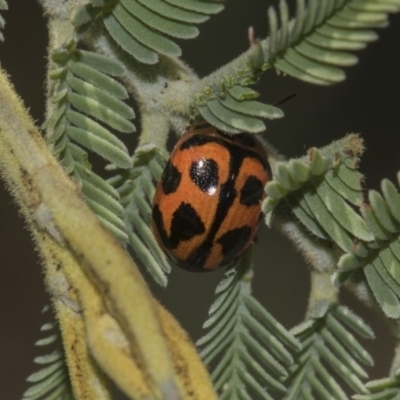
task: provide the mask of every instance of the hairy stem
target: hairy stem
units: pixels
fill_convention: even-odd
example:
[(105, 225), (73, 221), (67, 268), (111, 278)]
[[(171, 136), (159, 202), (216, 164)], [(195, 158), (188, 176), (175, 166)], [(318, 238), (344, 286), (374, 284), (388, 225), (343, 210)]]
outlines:
[(274, 221), (274, 226), (276, 227), (291, 240), (303, 256), (312, 269), (311, 272), (311, 287), (307, 311), (307, 317), (317, 318), (323, 315), (328, 307), (338, 301), (338, 289), (332, 283), (331, 276), (337, 264), (339, 258), (341, 254), (341, 250), (335, 245), (311, 236), (291, 214), (277, 216)]
[[(129, 349), (134, 355), (153, 390), (155, 399), (193, 399), (193, 392), (185, 389), (186, 371), (178, 370), (181, 376), (177, 375), (175, 353), (170, 347), (159, 316), (159, 310), (136, 266), (129, 255), (103, 227), (84, 202), (77, 188), (56, 162), (7, 79), (3, 70), (0, 74), (0, 169), (8, 187), (21, 208), (30, 228), (40, 232), (36, 237), (38, 249), (43, 247), (42, 235), (56, 243), (73, 257), (78, 267), (62, 270), (74, 287), (80, 306), (88, 304), (85, 282), (90, 282), (94, 292), (100, 297), (108, 314), (114, 319), (129, 343)], [(213, 399), (211, 385), (204, 371), (196, 385), (202, 388), (207, 387), (212, 396), (203, 398)], [(96, 331), (97, 316), (92, 320), (84, 314), (86, 331)], [(203, 368), (194, 350), (187, 363)], [(120, 371), (114, 366), (112, 379)], [(46, 253), (42, 250), (42, 256), (46, 258)], [(46, 260), (50, 263), (55, 260)]]

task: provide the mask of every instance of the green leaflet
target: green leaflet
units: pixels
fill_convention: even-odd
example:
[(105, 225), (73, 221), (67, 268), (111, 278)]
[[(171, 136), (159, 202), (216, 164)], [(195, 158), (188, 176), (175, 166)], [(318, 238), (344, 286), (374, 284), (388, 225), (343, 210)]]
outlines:
[(368, 382), (365, 386), (370, 392), (369, 394), (361, 395), (357, 395), (353, 396), (353, 400), (377, 400), (381, 399), (388, 400), (398, 400), (400, 396), (400, 372), (398, 369), (391, 377), (375, 380)]
[(264, 131), (266, 128), (261, 118), (275, 119), (283, 117), (283, 113), (279, 108), (253, 100), (258, 97), (258, 93), (251, 89), (238, 85), (234, 85), (219, 95), (210, 95), (208, 91), (204, 94), (209, 98), (206, 100), (203, 94), (197, 94), (196, 107), (201, 116), (222, 131), (234, 134), (242, 132), (258, 133)]
[(106, 28), (111, 37), (115, 40), (124, 51), (133, 56), (139, 61), (146, 64), (154, 64), (158, 62), (158, 58), (157, 54), (139, 42), (132, 36), (128, 33), (114, 16), (115, 15), (110, 14), (103, 20)]
[[(98, 108), (102, 107), (116, 114), (121, 121), (125, 121), (134, 117), (133, 110), (127, 105), (108, 93), (85, 81), (72, 76), (67, 79), (68, 86), (77, 93), (98, 103)], [(129, 132), (134, 130), (133, 125), (121, 122), (122, 128), (118, 130), (122, 131), (126, 130)], [(104, 113), (106, 121), (118, 118), (111, 115), (111, 117)], [(89, 113), (91, 112), (89, 107)]]
[[(382, 182), (382, 191), (384, 195), (387, 205), (388, 206), (393, 217), (397, 222), (400, 222), (400, 199), (397, 191), (393, 183), (386, 179), (385, 178)], [(399, 175), (398, 176), (398, 180), (400, 180)]]
[(231, 126), (216, 116), (212, 112), (208, 106), (200, 106), (199, 105), (198, 110), (201, 116), (212, 125), (221, 130), (225, 132), (234, 133), (239, 133), (242, 131)]
[[(101, 55), (88, 51), (80, 50), (78, 54), (78, 59), (83, 66), (90, 67), (96, 71), (101, 72), (107, 75), (114, 76), (119, 76), (123, 74), (125, 70), (123, 66), (118, 62), (110, 58), (104, 57)], [(119, 85), (120, 89), (122, 89), (124, 97), (119, 98), (124, 98), (129, 97), (123, 85)], [(87, 77), (89, 78), (97, 72), (90, 71), (90, 73), (83, 78)], [(113, 84), (118, 84), (118, 82), (114, 81)], [(100, 77), (102, 75), (97, 75)]]
[[(335, 29), (328, 25), (324, 25), (316, 29), (317, 34), (315, 37), (325, 38), (328, 41), (324, 43), (332, 43), (332, 50), (339, 50), (341, 44), (343, 46), (343, 50), (356, 50), (365, 48), (366, 44), (378, 40), (378, 35), (374, 31), (364, 30), (345, 30)], [(308, 38), (307, 41), (312, 41), (313, 39)], [(337, 43), (337, 46), (334, 44)]]
[(250, 116), (258, 117), (263, 118), (274, 119), (283, 117), (283, 112), (279, 108), (259, 102), (250, 100), (243, 102), (243, 100), (237, 100), (232, 94), (230, 89), (225, 99), (221, 100), (221, 104), (228, 109)]
[(292, 65), (304, 73), (304, 76), (310, 76), (310, 78), (322, 81), (327, 84), (340, 82), (344, 80), (345, 76), (344, 72), (340, 69), (332, 66), (326, 65), (303, 56), (294, 49), (289, 48), (285, 53), (285, 60), (288, 64)]
[[(85, 115), (78, 112), (72, 110), (68, 110), (65, 114), (69, 122), (77, 127), (82, 130), (88, 131), (94, 136), (106, 142), (111, 144), (115, 148), (120, 149), (123, 154), (127, 154), (126, 146), (106, 129), (101, 125), (89, 117)], [(132, 164), (128, 161), (128, 167)], [(88, 115), (91, 111), (89, 108)], [(106, 154), (104, 157), (106, 158)]]
[(221, 0), (204, 1), (202, 0), (193, 0), (189, 2), (186, 0), (164, 0), (168, 3), (184, 9), (205, 14), (215, 14), (223, 10), (223, 6)]
[(373, 12), (392, 13), (397, 12), (400, 5), (400, 1), (383, 1), (379, 2), (358, 0), (354, 0), (349, 6), (350, 9)]
[(209, 18), (206, 14), (202, 14), (197, 11), (189, 10), (168, 3), (161, 0), (138, 0), (142, 5), (148, 8), (154, 12), (164, 16), (166, 18), (179, 21), (186, 23), (202, 23), (208, 20)]
[(280, 71), (286, 74), (293, 76), (308, 83), (322, 85), (326, 85), (330, 83), (323, 79), (319, 79), (311, 74), (309, 74), (296, 66), (295, 66), (284, 59), (278, 59), (274, 62), (274, 66)]
[[(31, 383), (30, 387), (24, 392), (22, 400), (53, 400), (58, 399), (73, 400), (71, 385), (69, 379), (68, 371), (65, 358), (62, 350), (57, 348), (51, 350), (46, 354), (35, 358), (34, 363), (40, 366), (39, 370), (28, 377), (27, 381)], [(56, 324), (52, 322), (43, 325), (41, 329), (48, 336), (36, 342), (36, 346), (47, 347), (52, 345), (60, 339)], [(43, 311), (44, 314), (50, 311), (50, 307), (46, 306)]]
[(119, 3), (118, 3), (112, 12), (114, 16), (126, 31), (134, 38), (145, 46), (156, 52), (173, 57), (181, 56), (180, 48), (175, 43), (164, 37), (158, 34), (148, 27), (138, 19), (137, 19), (131, 14)]
[(251, 100), (255, 99), (259, 97), (259, 93), (248, 87), (236, 85), (232, 86), (229, 90), (229, 94), (232, 98), (237, 100), (240, 101), (247, 100)]
[(279, 25), (276, 11), (271, 7), (268, 13), (270, 33), (268, 39), (262, 43), (265, 53), (265, 61), (285, 73), (310, 83), (325, 85), (339, 82), (346, 78), (341, 67), (357, 64), (357, 57), (347, 52), (364, 48), (367, 43), (377, 39), (377, 35), (370, 29), (386, 27), (388, 23), (388, 14), (400, 11), (400, 5), (397, 1), (384, 0), (377, 2), (373, 0), (316, 0), (298, 0), (296, 15), (292, 22), (288, 22), (288, 8), (285, 0), (281, 0), (279, 8)]
[(302, 55), (308, 58), (314, 59), (318, 62), (333, 65), (342, 67), (351, 66), (357, 63), (358, 61), (357, 57), (351, 54), (344, 52), (339, 51), (335, 52), (327, 52), (320, 48), (312, 45), (304, 41), (296, 47), (296, 51)]
[(199, 33), (198, 29), (194, 26), (164, 18), (144, 7), (137, 0), (121, 0), (121, 4), (134, 16), (147, 24), (151, 28), (173, 37), (184, 39), (190, 39), (196, 37)]
[(360, 191), (362, 187), (362, 181), (363, 177), (362, 174), (355, 170), (347, 167), (345, 164), (341, 164), (334, 170), (329, 170), (326, 175), (327, 179), (327, 183), (332, 187), (334, 191), (342, 194), (342, 195), (349, 203), (359, 207), (362, 203), (363, 199), (360, 195)]
[(166, 159), (166, 155), (158, 149), (153, 146), (148, 146), (144, 148), (138, 148), (135, 153), (133, 159), (133, 167), (129, 170), (120, 172), (108, 181), (116, 190), (120, 198), (120, 202), (124, 210), (125, 218), (125, 223), (127, 227), (128, 241), (137, 256), (142, 262), (154, 280), (162, 286), (166, 286), (167, 282), (167, 275), (170, 271), (171, 267), (169, 262), (164, 252), (160, 249), (150, 228), (151, 224), (152, 203), (155, 190), (155, 185), (161, 176)]
[(237, 130), (255, 133), (264, 130), (265, 126), (261, 120), (244, 115), (238, 116), (237, 112), (231, 110), (225, 106), (223, 102), (216, 100), (212, 100), (207, 103), (207, 106), (213, 115), (218, 118), (225, 122), (230, 126)]
[(294, 178), (291, 175), (291, 173), (288, 167), (282, 162), (277, 162), (275, 165), (274, 171), (274, 175), (281, 185), (288, 191), (297, 189), (301, 186), (301, 182), (296, 182)]
[(76, 93), (70, 92), (68, 96), (67, 100), (75, 109), (96, 119), (105, 124), (107, 124), (112, 128), (121, 132), (129, 133), (133, 131), (134, 129), (133, 125), (117, 112), (113, 111), (112, 109), (108, 108), (106, 104), (103, 104), (98, 101), (91, 98), (86, 95), (83, 96)]
[[(124, 99), (128, 97), (128, 95), (124, 86), (110, 76), (100, 70), (96, 69), (91, 65), (85, 65), (85, 58), (81, 58), (82, 62), (77, 62), (73, 60), (68, 63), (68, 68), (74, 76), (81, 78), (84, 82), (90, 83), (108, 93), (114, 97), (118, 99)], [(107, 58), (102, 56), (100, 57)]]
[(310, 232), (321, 239), (329, 240), (329, 236), (320, 224), (315, 219), (307, 203), (301, 193), (294, 193), (294, 197), (288, 196), (287, 200), (288, 204), (292, 210), (295, 215)]
[(141, 62), (147, 64), (154, 64), (158, 62), (158, 54), (174, 57), (181, 56), (181, 49), (170, 37), (180, 39), (191, 39), (198, 36), (199, 30), (195, 25), (206, 21), (210, 15), (220, 12), (223, 8), (222, 2), (218, 1), (209, 2), (197, 0), (185, 1), (171, 0), (167, 1), (159, 0), (121, 0), (115, 4), (109, 1), (93, 1), (89, 4), (78, 8), (73, 18), (75, 25), (81, 29), (100, 16), (103, 18), (104, 26), (114, 41), (126, 52)]
[[(5, 25), (5, 21), (1, 14), (0, 13), (0, 42), (2, 42), (4, 41), (4, 37), (2, 32), (1, 30), (4, 29)], [(8, 10), (8, 5), (6, 1), (7, 0), (0, 0), (0, 11), (3, 10)]]
[(125, 145), (112, 133), (111, 129), (126, 133), (134, 131), (134, 126), (130, 121), (134, 116), (133, 110), (121, 100), (128, 97), (126, 90), (113, 76), (122, 74), (125, 70), (119, 63), (106, 57), (86, 51), (77, 50), (75, 44), (72, 42), (51, 55), (52, 59), (59, 67), (56, 74), (52, 75), (52, 79), (57, 80), (56, 92), (51, 100), (56, 107), (43, 126), (47, 131), (48, 142), (52, 145), (54, 154), (58, 157), (61, 163), (68, 174), (72, 175), (82, 190), (88, 205), (96, 214), (102, 223), (122, 242), (126, 242), (128, 238), (123, 220), (124, 209), (118, 204), (119, 195), (107, 182), (97, 175), (90, 171), (91, 167), (85, 148), (96, 153), (112, 164), (122, 168), (131, 168), (132, 162)]
[(340, 216), (340, 223), (343, 228), (353, 236), (364, 241), (372, 241), (374, 237), (364, 220), (361, 217), (353, 208), (349, 206), (347, 202), (343, 201), (343, 197), (331, 186), (324, 180), (316, 186), (316, 190), (321, 200), (327, 209), (333, 215)]
[[(290, 369), (290, 374), (284, 383), (289, 385), (288, 391), (285, 396), (284, 400), (309, 400), (325, 398), (334, 398), (340, 400), (348, 399), (341, 386), (342, 382), (354, 392), (360, 394), (368, 393), (361, 381), (369, 376), (360, 364), (371, 366), (373, 362), (372, 358), (360, 344), (352, 332), (370, 339), (374, 338), (373, 332), (360, 318), (344, 306), (332, 306), (321, 317), (308, 320), (291, 331), (302, 344), (302, 349), (296, 356), (294, 365)], [(335, 371), (335, 376), (330, 372)]]
[[(370, 189), (369, 193), (368, 198), (375, 215), (380, 224), (385, 231), (391, 233), (396, 233), (400, 231), (400, 221), (396, 220), (396, 216), (392, 214), (391, 209), (389, 206), (379, 192)], [(396, 196), (393, 196), (392, 199), (396, 198)], [(399, 200), (399, 196), (397, 196), (397, 200)], [(395, 212), (398, 213), (397, 209)]]
[(279, 380), (288, 376), (286, 366), (292, 363), (292, 355), (286, 348), (292, 350), (299, 349), (299, 345), (293, 338), (260, 304), (250, 293), (250, 282), (252, 274), (250, 267), (251, 263), (251, 254), (249, 250), (235, 265), (227, 270), (224, 278), (216, 289), (216, 298), (209, 311), (209, 318), (202, 326), (209, 331), (196, 343), (200, 348), (200, 353), (205, 363), (214, 366), (212, 373), (212, 379), (221, 399), (241, 398), (250, 399), (250, 393), (255, 392), (263, 399), (271, 399), (270, 390), (284, 394), (285, 388)]
[(288, 166), (287, 164), (288, 171), (295, 181), (299, 182), (300, 183), (305, 182), (309, 180), (311, 176), (311, 170), (309, 165), (305, 164), (298, 160), (292, 159), (293, 160), (289, 160)]
[(317, 191), (312, 187), (306, 187), (302, 189), (304, 198), (313, 216), (334, 242), (345, 251), (350, 252), (352, 251), (353, 239), (342, 224), (342, 221), (339, 215), (333, 215), (329, 210)]
[(400, 274), (399, 270), (400, 260), (400, 218), (398, 206), (400, 203), (400, 197), (393, 183), (386, 179), (382, 181), (381, 187), (383, 195), (378, 192), (373, 190), (369, 191), (368, 196), (369, 204), (363, 204), (361, 207), (361, 213), (371, 231), (375, 238), (375, 242), (366, 247), (366, 253), (353, 258), (350, 256), (342, 257), (338, 264), (339, 270), (336, 277), (337, 281), (341, 282), (347, 278), (349, 271), (363, 267), (367, 282), (383, 312), (390, 318), (400, 318)]

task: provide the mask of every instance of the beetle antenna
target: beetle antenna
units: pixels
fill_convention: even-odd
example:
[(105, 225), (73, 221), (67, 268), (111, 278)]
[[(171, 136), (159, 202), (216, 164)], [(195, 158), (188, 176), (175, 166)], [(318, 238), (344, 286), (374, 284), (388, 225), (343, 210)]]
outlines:
[(291, 94), (282, 99), (272, 105), (277, 106), (278, 106), (283, 104), (287, 102), (297, 96), (297, 94), (295, 93), (291, 93)]

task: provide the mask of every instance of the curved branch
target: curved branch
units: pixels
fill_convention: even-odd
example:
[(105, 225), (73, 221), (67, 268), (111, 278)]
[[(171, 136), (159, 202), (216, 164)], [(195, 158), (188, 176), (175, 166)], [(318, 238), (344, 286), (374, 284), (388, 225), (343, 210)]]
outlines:
[[(159, 314), (159, 309), (137, 268), (127, 252), (119, 244), (100, 224), (96, 217), (85, 204), (77, 188), (66, 175), (50, 153), (39, 133), (7, 79), (3, 70), (0, 74), (0, 161), (1, 173), (14, 197), (21, 208), (30, 228), (39, 233), (36, 237), (39, 250), (43, 250), (44, 238), (58, 244), (62, 251), (72, 255), (79, 268), (67, 268), (61, 263), (60, 267), (74, 287), (81, 307), (86, 308), (86, 312), (92, 312), (86, 291), (88, 281), (92, 285), (94, 291), (101, 299), (107, 313), (114, 319), (129, 343), (129, 348), (147, 379), (155, 394), (149, 398), (188, 399), (191, 395), (185, 389), (185, 370), (177, 372), (173, 354), (167, 339), (168, 331), (163, 329)], [(203, 399), (213, 399), (213, 392), (205, 371), (199, 375), (200, 382), (192, 382), (193, 386), (201, 389), (202, 393), (208, 392)], [(97, 328), (84, 312), (86, 331), (94, 332)], [(201, 363), (193, 350), (187, 363), (197, 365), (202, 368)], [(115, 379), (119, 367), (114, 365), (111, 378)], [(95, 315), (93, 321), (98, 322)], [(44, 250), (41, 254), (46, 257)], [(126, 375), (130, 371), (123, 371)]]

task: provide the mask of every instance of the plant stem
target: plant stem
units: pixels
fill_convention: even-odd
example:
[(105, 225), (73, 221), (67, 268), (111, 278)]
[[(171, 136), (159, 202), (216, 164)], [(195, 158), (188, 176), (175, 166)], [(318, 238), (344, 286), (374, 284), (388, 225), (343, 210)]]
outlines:
[[(149, 382), (155, 394), (155, 399), (188, 399), (192, 389), (197, 387), (206, 394), (203, 398), (209, 400), (213, 399), (213, 391), (204, 369), (194, 349), (190, 353), (190, 359), (184, 359), (188, 365), (194, 365), (205, 372), (196, 375), (202, 378), (200, 382), (190, 382), (190, 391), (186, 382), (186, 371), (180, 370), (178, 375), (175, 368), (177, 349), (170, 349), (166, 336), (167, 332), (162, 328), (158, 305), (151, 295), (136, 266), (129, 255), (102, 225), (84, 202), (79, 191), (55, 160), (7, 79), (3, 70), (0, 74), (0, 163), (1, 173), (14, 197), (21, 208), (29, 227), (36, 232), (37, 247), (45, 258), (47, 253), (42, 250), (44, 239), (54, 242), (73, 257), (78, 268), (64, 270), (65, 266), (60, 267), (74, 287), (80, 305), (90, 311), (85, 282), (90, 282), (94, 291), (101, 299), (107, 313), (116, 321), (119, 328), (129, 343), (129, 348)], [(97, 319), (92, 320), (84, 313), (86, 332), (96, 333)], [(113, 365), (113, 375), (121, 373), (117, 366)], [(92, 354), (96, 359), (96, 352), (92, 350)], [(45, 261), (51, 264), (53, 258)], [(66, 347), (67, 352), (74, 350)], [(131, 373), (125, 369), (124, 374)], [(113, 346), (118, 346), (118, 340)]]

